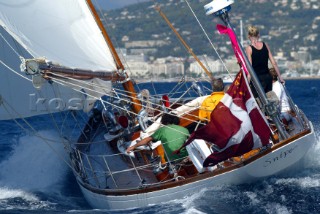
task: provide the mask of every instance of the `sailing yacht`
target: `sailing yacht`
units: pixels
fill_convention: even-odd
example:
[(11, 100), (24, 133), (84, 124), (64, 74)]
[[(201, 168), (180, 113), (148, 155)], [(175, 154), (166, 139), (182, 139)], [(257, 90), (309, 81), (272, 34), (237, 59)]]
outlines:
[[(219, 16), (225, 24), (221, 27), (230, 37), (240, 66), (240, 71), (216, 110), (212, 112), (211, 121), (200, 128), (198, 114), (202, 102), (207, 97), (197, 85), (185, 88), (184, 93), (177, 97), (170, 94), (152, 94), (146, 89), (137, 90), (121, 61), (99, 17), (91, 0), (27, 0), (16, 0), (10, 1), (0, 0), (0, 24), (7, 33), (26, 50), (26, 53), (15, 52), (21, 63), (22, 73), (11, 69), (9, 74), (1, 72), (1, 79), (6, 78), (9, 84), (1, 84), (0, 105), (0, 119), (5, 120), (16, 120), (25, 129), (47, 142), (46, 136), (41, 136), (28, 121), (29, 116), (45, 115), (58, 130), (68, 157), (67, 161), (88, 203), (94, 208), (114, 210), (130, 209), (164, 203), (171, 199), (183, 198), (208, 187), (225, 184), (237, 184), (254, 181), (274, 175), (294, 166), (301, 160), (316, 141), (312, 124), (300, 109), (290, 100), (297, 126), (285, 127), (280, 119), (275, 102), (266, 97), (230, 25), (228, 14), (234, 1), (230, 0), (215, 0), (205, 6), (206, 14)], [(132, 153), (128, 154), (125, 149), (146, 137), (150, 136), (161, 127), (161, 118), (163, 113), (174, 114), (180, 118), (180, 125), (189, 129), (191, 136), (185, 144), (189, 157), (179, 160), (169, 160), (160, 141), (138, 148)], [(253, 97), (246, 78), (248, 71), (252, 77), (261, 102), (257, 103)], [(34, 93), (35, 105), (28, 109), (25, 104), (29, 98), (27, 93)], [(198, 95), (185, 99), (184, 95), (195, 87)], [(24, 93), (11, 95), (17, 88), (26, 89)], [(55, 99), (41, 99), (46, 95)], [(179, 82), (176, 88), (181, 88), (183, 83)], [(47, 90), (52, 90), (52, 94), (45, 94)], [(9, 47), (14, 47), (8, 42)]]

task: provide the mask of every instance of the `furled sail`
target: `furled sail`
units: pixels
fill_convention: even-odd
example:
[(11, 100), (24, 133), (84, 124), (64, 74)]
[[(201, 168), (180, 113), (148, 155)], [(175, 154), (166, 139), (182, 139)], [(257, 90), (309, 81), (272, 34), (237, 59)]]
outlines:
[[(48, 61), (70, 68), (86, 69), (92, 71), (102, 71), (109, 72), (116, 71), (117, 67), (111, 51), (101, 32), (89, 7), (86, 0), (16, 0), (10, 1), (4, 0), (0, 0), (0, 25), (24, 48), (35, 58), (44, 58)], [(64, 85), (74, 88), (78, 90), (83, 86), (82, 91), (87, 95), (88, 101), (92, 102), (83, 110), (90, 110), (95, 99), (111, 91), (111, 82), (95, 78), (88, 81), (76, 81), (64, 82)], [(6, 96), (1, 94), (2, 97)]]

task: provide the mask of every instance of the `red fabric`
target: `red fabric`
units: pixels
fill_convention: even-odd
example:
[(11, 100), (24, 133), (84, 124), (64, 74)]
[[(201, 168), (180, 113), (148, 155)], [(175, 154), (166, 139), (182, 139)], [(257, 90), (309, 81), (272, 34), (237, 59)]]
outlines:
[(240, 66), (240, 68), (241, 66), (247, 75), (248, 73), (248, 71), (245, 65), (245, 62), (244, 57), (241, 53), (239, 45), (237, 41), (235, 33), (229, 28), (225, 26), (221, 25), (218, 24), (216, 27), (220, 34), (227, 34), (229, 37), (230, 41), (231, 41), (234, 52)]
[(258, 108), (257, 104), (251, 94), (247, 83), (241, 71), (240, 70), (234, 81), (225, 95), (211, 114), (211, 121), (205, 126), (195, 131), (184, 145), (185, 146), (192, 142), (195, 139), (202, 139), (214, 144), (220, 148), (220, 152), (214, 152), (207, 158), (203, 164), (203, 166), (215, 165), (216, 164), (231, 157), (238, 156), (243, 154), (253, 149), (261, 147), (269, 143), (270, 129)]
[(248, 132), (242, 141), (246, 143), (235, 144), (222, 152), (218, 153), (213, 153), (204, 160), (203, 166), (207, 167), (208, 166), (212, 166), (231, 157), (238, 156), (242, 155), (243, 154), (252, 150), (253, 144), (253, 140), (252, 133), (250, 132)]
[(162, 97), (162, 101), (165, 107), (169, 108), (170, 107), (170, 103), (168, 95), (163, 95)]

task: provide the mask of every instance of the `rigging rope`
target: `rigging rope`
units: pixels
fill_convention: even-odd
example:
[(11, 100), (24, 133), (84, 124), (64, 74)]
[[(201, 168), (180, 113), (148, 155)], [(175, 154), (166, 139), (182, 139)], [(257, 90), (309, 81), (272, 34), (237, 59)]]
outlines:
[[(113, 108), (121, 109), (125, 111), (127, 111), (127, 109), (121, 106), (113, 104), (113, 103), (103, 100), (104, 103), (109, 104), (109, 105), (115, 107)], [(97, 100), (101, 99), (100, 98), (89, 94), (85, 92), (74, 88), (73, 90), (77, 91), (85, 95), (93, 98)], [(62, 85), (66, 84), (66, 82), (60, 79), (57, 79), (53, 78), (56, 82)], [(119, 97), (118, 99), (121, 100), (123, 100), (127, 102), (133, 103), (132, 101), (126, 100), (122, 98)], [(160, 104), (150, 103), (158, 107), (162, 107), (161, 106)], [(181, 118), (191, 121), (194, 121), (188, 118), (184, 118), (182, 115)], [(138, 116), (138, 114), (133, 112), (130, 112), (130, 113), (135, 115)], [(99, 94), (104, 95), (104, 94), (98, 91), (95, 91)], [(187, 91), (192, 89), (190, 87), (183, 95), (185, 95)], [(72, 83), (67, 83), (67, 84), (71, 85), (75, 85)], [(160, 109), (154, 108), (152, 109), (154, 110), (158, 110)], [(190, 114), (188, 113), (184, 115), (190, 116)], [(130, 97), (127, 95), (123, 94), (121, 95), (125, 96)], [(86, 88), (89, 90), (93, 91), (92, 89)], [(153, 121), (154, 122), (155, 122), (154, 118)], [(144, 107), (146, 106), (141, 106)]]
[(6, 64), (1, 60), (0, 59), (0, 63), (4, 66), (9, 70), (16, 74), (17, 75), (31, 82), (32, 82), (32, 80), (24, 76), (18, 72), (16, 71), (12, 68)]
[(2, 34), (1, 32), (0, 35), (2, 38), (11, 49), (20, 59), (22, 57), (11, 45)]
[[(123, 109), (121, 110), (127, 111), (127, 109), (118, 105), (116, 105), (110, 102), (103, 100), (103, 102), (118, 109)], [(97, 100), (101, 99), (97, 97), (86, 93), (80, 90), (74, 89), (72, 89), (86, 95), (92, 97)], [(54, 79), (57, 83), (64, 84), (62, 83), (66, 81), (64, 81), (60, 79)], [(194, 121), (191, 119), (187, 118), (183, 116), (180, 116), (180, 117), (189, 121)], [(156, 119), (154, 118), (148, 118), (155, 123), (157, 123)], [(133, 112), (130, 112), (130, 113), (135, 115), (137, 116), (139, 115)], [(189, 89), (190, 91), (191, 89), (190, 87), (183, 95), (187, 93)], [(118, 99), (123, 100), (124, 100), (128, 102), (129, 101), (121, 98)], [(158, 105), (158, 107), (161, 107), (161, 105), (155, 104), (153, 105)], [(185, 115), (187, 116), (191, 114), (187, 113)], [(153, 108), (153, 110), (157, 110), (159, 109)], [(71, 83), (67, 83), (72, 85), (74, 85)], [(170, 107), (174, 104), (176, 103), (173, 103)], [(102, 93), (98, 92), (99, 93), (103, 95)], [(93, 89), (88, 89), (91, 90)], [(148, 102), (150, 102), (149, 100)], [(197, 115), (196, 117), (198, 117)]]
[(216, 53), (218, 57), (222, 63), (226, 70), (230, 76), (231, 77), (232, 77), (231, 74), (225, 64), (221, 57), (216, 48), (209, 37), (206, 31), (203, 27), (195, 13), (191, 7), (188, 1), (189, 0), (184, 0), (188, 6), (193, 15), (198, 23), (203, 32), (211, 45)]

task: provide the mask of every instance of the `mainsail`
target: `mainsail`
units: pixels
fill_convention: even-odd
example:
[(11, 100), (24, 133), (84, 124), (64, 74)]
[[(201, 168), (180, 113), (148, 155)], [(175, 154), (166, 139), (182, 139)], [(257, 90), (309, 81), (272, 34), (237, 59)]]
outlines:
[[(33, 58), (43, 58), (47, 61), (72, 69), (85, 69), (94, 72), (96, 71), (109, 73), (117, 70), (117, 67), (109, 47), (97, 24), (94, 16), (86, 0), (16, 0), (12, 1), (0, 0), (0, 25), (24, 48), (28, 51)], [(88, 81), (72, 81), (64, 80), (61, 84), (74, 88), (79, 91), (81, 87), (83, 92), (91, 103), (87, 106), (85, 110), (90, 110), (95, 99), (109, 93), (111, 89), (111, 83), (97, 78), (94, 78)], [(29, 116), (33, 114), (23, 116)]]

